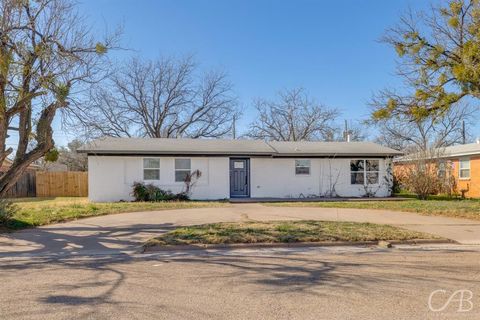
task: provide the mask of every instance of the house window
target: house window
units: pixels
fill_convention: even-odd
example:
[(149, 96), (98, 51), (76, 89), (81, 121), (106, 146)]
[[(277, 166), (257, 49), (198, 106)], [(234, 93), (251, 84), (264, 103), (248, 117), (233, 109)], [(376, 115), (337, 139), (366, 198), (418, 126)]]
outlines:
[(184, 182), (187, 176), (187, 175), (191, 173), (191, 159), (175, 159), (175, 181), (178, 182)]
[(447, 165), (445, 161), (440, 161), (438, 165), (438, 178), (439, 176), (442, 180), (443, 179), (447, 176), (446, 173), (446, 169)]
[(379, 180), (379, 160), (366, 160), (366, 178), (367, 184), (378, 184)]
[(160, 180), (160, 159), (156, 158), (144, 158), (143, 161), (143, 176), (144, 180)]
[(310, 160), (295, 160), (295, 174), (298, 175), (309, 175), (310, 173), (310, 168), (311, 164)]
[(365, 161), (363, 160), (351, 160), (350, 164), (351, 178), (351, 184), (359, 184), (363, 185), (365, 180)]
[(244, 166), (245, 162), (243, 161), (234, 161), (234, 169), (244, 169)]
[(459, 164), (459, 178), (462, 179), (469, 179), (470, 177), (470, 159), (460, 159)]
[(357, 184), (361, 185), (370, 184), (378, 184), (379, 178), (379, 160), (351, 160), (350, 164), (351, 178), (351, 184)]

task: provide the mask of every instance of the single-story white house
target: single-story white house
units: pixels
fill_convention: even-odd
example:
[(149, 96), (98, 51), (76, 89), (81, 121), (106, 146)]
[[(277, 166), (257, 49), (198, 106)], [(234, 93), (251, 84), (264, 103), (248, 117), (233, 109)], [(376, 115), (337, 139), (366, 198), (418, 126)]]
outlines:
[(106, 138), (94, 141), (78, 150), (88, 154), (89, 199), (98, 202), (132, 200), (132, 186), (134, 182), (142, 182), (151, 183), (172, 192), (181, 192), (185, 186), (184, 179), (186, 173), (199, 169), (202, 174), (194, 186), (191, 195), (192, 199), (264, 198), (341, 197), (360, 197), (367, 196), (384, 197), (390, 195), (392, 184), (392, 167), (391, 157), (402, 154), (395, 150), (370, 142), (269, 142), (250, 140), (127, 138)]

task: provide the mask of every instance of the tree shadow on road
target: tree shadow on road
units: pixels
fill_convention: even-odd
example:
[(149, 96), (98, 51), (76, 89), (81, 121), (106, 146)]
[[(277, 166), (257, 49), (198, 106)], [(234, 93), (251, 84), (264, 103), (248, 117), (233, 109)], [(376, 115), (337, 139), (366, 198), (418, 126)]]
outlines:
[[(381, 287), (385, 294), (408, 295), (420, 287), (437, 288), (440, 282), (443, 288), (478, 286), (478, 281), (472, 281), (473, 266), (455, 255), (468, 254), (479, 256), (477, 252), (438, 250), (432, 253), (419, 250), (358, 250), (335, 252), (317, 248), (297, 250), (224, 250), (176, 251), (145, 255), (117, 254), (105, 254), (93, 256), (76, 256), (69, 250), (65, 249), (65, 242), (78, 243), (84, 236), (72, 234), (88, 231), (88, 226), (71, 230), (75, 232), (61, 238), (58, 247), (50, 247), (63, 228), (55, 228), (49, 235), (50, 230), (41, 231), (38, 242), (52, 250), (60, 250), (62, 254), (39, 256), (32, 258), (4, 259), (0, 265), (0, 277), (48, 277), (32, 296), (40, 308), (56, 308), (65, 309), (82, 307), (84, 317), (99, 308), (113, 308), (120, 305), (141, 314), (152, 307), (146, 308), (142, 301), (126, 295), (124, 291), (130, 289), (132, 284), (126, 285), (126, 281), (135, 282), (141, 277), (151, 279), (151, 284), (136, 289), (147, 291), (148, 295), (157, 297), (155, 310), (169, 314), (182, 312), (164, 304), (162, 297), (164, 288), (168, 288), (168, 294), (182, 293), (197, 294), (204, 288), (210, 288), (217, 283), (222, 288), (229, 283), (235, 283), (236, 289), (264, 293), (277, 295), (334, 296), (342, 292), (353, 292), (366, 295)], [(138, 246), (136, 241), (115, 239), (118, 234), (127, 235), (137, 232), (131, 228), (97, 228), (98, 232), (94, 240), (99, 243), (91, 248), (106, 250), (110, 244), (120, 244), (126, 246)], [(162, 233), (174, 227), (170, 224), (158, 225), (145, 225), (139, 224), (133, 227)], [(172, 276), (186, 287), (168, 287)], [(151, 266), (159, 263), (167, 266), (160, 270)], [(23, 317), (19, 309), (17, 314), (11, 314), (10, 317)], [(33, 252), (43, 254), (44, 247)], [(184, 311), (191, 307), (186, 302)], [(116, 294), (122, 290), (121, 298)], [(196, 313), (202, 310), (188, 310)], [(195, 290), (189, 292), (189, 286)], [(16, 303), (14, 298), (9, 303)], [(455, 261), (454, 267), (450, 261)], [(25, 278), (20, 283), (24, 284)]]

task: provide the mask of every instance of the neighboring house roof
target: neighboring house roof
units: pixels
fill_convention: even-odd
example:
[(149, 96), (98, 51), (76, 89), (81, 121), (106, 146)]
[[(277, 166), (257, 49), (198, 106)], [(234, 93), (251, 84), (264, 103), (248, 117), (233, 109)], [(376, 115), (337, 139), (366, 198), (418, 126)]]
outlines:
[[(6, 158), (3, 163), (0, 167), (10, 167), (12, 165), (13, 161), (11, 159), (7, 158)], [(29, 169), (34, 169), (36, 170), (41, 168), (40, 166), (34, 163), (33, 163), (28, 166)]]
[[(480, 141), (476, 141), (478, 142), (468, 144), (458, 145), (451, 146), (443, 148), (439, 148), (431, 151), (428, 156), (423, 157), (434, 159), (443, 158), (454, 158), (468, 156), (480, 155)], [(415, 153), (403, 156), (395, 159), (395, 162), (405, 162), (410, 161), (419, 157), (419, 153)]]
[(401, 155), (402, 153), (393, 149), (369, 142), (268, 142), (256, 140), (231, 140), (209, 139), (176, 139), (154, 138), (103, 138), (91, 142), (80, 148), (78, 152), (101, 155), (226, 155), (230, 156), (239, 155), (282, 157), (293, 156), (297, 157), (306, 156), (392, 156)]
[(2, 166), (10, 166), (12, 164), (12, 160), (8, 159), (10, 158), (5, 158), (3, 163)]
[(467, 156), (470, 155), (480, 155), (480, 142), (475, 142), (477, 143), (473, 143), (461, 145), (457, 145), (444, 148), (442, 152), (445, 157)]

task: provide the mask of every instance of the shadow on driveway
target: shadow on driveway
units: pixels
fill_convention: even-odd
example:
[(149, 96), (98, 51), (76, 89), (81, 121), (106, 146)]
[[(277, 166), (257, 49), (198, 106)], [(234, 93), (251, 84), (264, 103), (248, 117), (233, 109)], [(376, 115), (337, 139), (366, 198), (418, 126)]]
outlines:
[(170, 223), (162, 224), (136, 224), (126, 227), (107, 227), (82, 225), (70, 227), (59, 224), (53, 227), (30, 229), (4, 235), (0, 237), (0, 257), (9, 257), (24, 254), (36, 255), (41, 254), (83, 254), (106, 253), (118, 253), (124, 251), (135, 251), (151, 236), (160, 234), (176, 228)]

